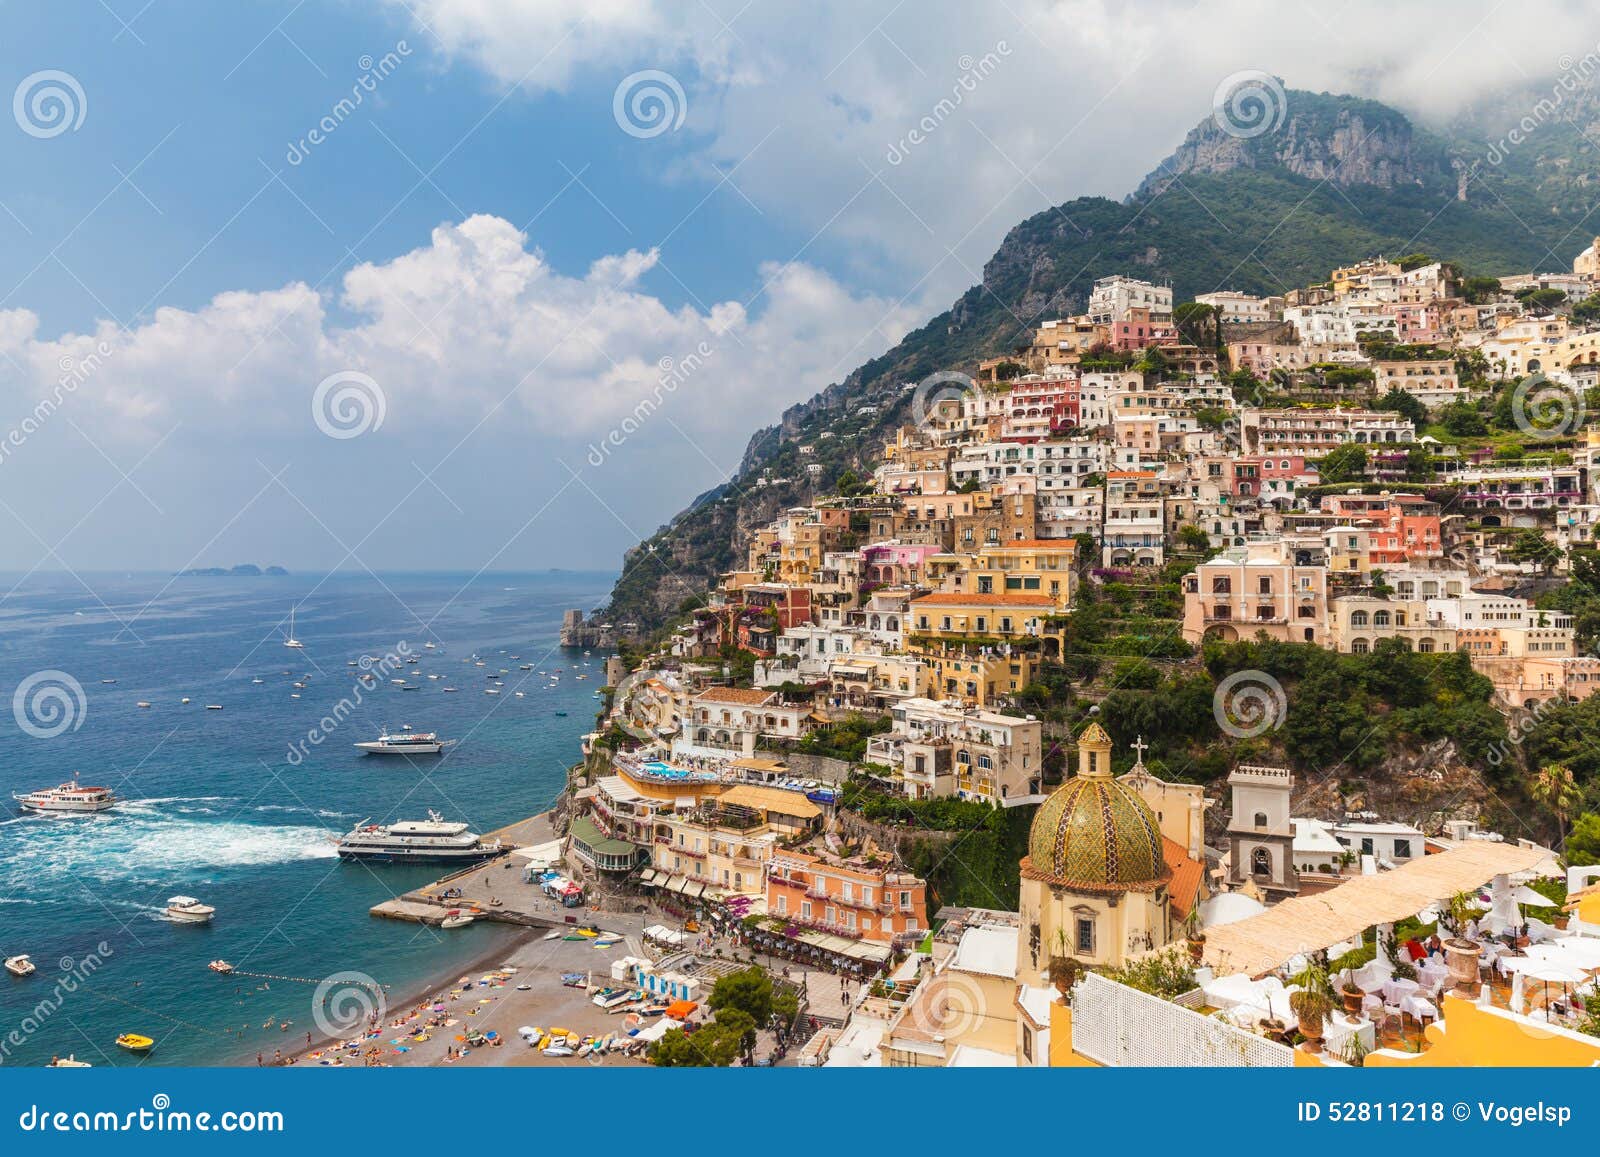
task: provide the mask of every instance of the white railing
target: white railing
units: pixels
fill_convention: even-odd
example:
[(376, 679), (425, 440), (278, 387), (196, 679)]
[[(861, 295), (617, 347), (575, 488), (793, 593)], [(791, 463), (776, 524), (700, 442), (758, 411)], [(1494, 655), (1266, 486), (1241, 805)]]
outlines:
[(1294, 1058), (1291, 1048), (1090, 972), (1072, 992), (1072, 1047), (1075, 1052), (1109, 1067), (1292, 1067)]

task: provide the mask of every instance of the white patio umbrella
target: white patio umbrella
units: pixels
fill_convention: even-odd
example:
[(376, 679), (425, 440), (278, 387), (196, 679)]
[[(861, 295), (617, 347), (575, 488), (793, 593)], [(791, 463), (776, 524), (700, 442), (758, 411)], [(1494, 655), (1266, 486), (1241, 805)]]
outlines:
[(1589, 937), (1574, 937), (1561, 938), (1547, 945), (1559, 948), (1567, 959), (1581, 967), (1593, 969), (1600, 968), (1600, 939)]
[(1513, 900), (1520, 905), (1543, 908), (1556, 907), (1556, 902), (1524, 885), (1516, 888), (1512, 895)]

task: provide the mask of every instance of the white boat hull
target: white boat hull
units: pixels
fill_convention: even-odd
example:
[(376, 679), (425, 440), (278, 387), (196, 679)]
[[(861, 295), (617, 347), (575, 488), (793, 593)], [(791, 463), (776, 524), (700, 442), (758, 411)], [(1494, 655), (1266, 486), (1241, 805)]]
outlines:
[(441, 753), (447, 745), (443, 742), (430, 743), (384, 744), (376, 741), (354, 743), (356, 748), (368, 754), (385, 755), (433, 755)]
[(116, 805), (117, 800), (108, 800), (92, 802), (86, 801), (42, 801), (17, 796), (17, 803), (25, 811), (44, 813), (50, 812), (88, 814), (108, 810)]
[(214, 909), (209, 908), (199, 909), (174, 909), (168, 908), (166, 912), (168, 918), (176, 922), (202, 924), (211, 922), (215, 913)]

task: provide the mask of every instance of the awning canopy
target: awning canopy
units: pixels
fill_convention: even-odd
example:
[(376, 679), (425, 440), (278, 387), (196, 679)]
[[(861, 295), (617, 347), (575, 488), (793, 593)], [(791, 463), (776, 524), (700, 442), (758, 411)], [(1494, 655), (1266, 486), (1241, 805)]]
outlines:
[(755, 810), (766, 811), (809, 819), (820, 815), (822, 810), (801, 792), (756, 785), (736, 785), (722, 793), (717, 799), (722, 804), (747, 807)]
[(1286, 900), (1262, 913), (1206, 932), (1204, 962), (1223, 974), (1242, 973), (1252, 976), (1263, 975), (1295, 957), (1354, 939), (1372, 926), (1399, 921), (1459, 892), (1475, 890), (1499, 875), (1526, 871), (1542, 863), (1547, 854), (1543, 849), (1490, 841), (1470, 841), (1448, 851), (1414, 860), (1396, 869), (1369, 876), (1359, 876), (1325, 892)]
[(655, 885), (658, 873), (653, 869), (646, 869), (640, 873), (639, 882), (644, 885)]

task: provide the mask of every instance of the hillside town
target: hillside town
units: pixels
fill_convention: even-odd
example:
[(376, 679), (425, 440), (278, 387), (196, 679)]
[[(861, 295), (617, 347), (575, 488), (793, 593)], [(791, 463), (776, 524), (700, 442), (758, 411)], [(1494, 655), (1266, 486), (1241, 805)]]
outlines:
[[(901, 386), (895, 430), (869, 461), (840, 466), (827, 428), (799, 440), (796, 459), (818, 497), (748, 534), (740, 564), (654, 638), (623, 638), (605, 709), (569, 791), (570, 855), (598, 894), (641, 895), (687, 922), (713, 921), (769, 972), (842, 975), (840, 999), (810, 1003), (798, 1061), (821, 1066), (1423, 1065), (1600, 1064), (1600, 773), (1581, 738), (1599, 682), (1600, 423), (1600, 237), (1561, 272), (1479, 277), (1424, 254), (1365, 258), (1279, 297), (1218, 290), (1177, 304), (1171, 287), (1120, 274), (1095, 281), (1083, 313), (1040, 321), (1005, 353)], [(567, 624), (578, 646), (616, 637), (603, 615)], [(865, 402), (835, 425), (878, 416)]]

